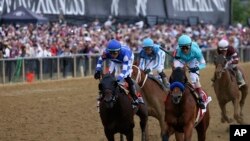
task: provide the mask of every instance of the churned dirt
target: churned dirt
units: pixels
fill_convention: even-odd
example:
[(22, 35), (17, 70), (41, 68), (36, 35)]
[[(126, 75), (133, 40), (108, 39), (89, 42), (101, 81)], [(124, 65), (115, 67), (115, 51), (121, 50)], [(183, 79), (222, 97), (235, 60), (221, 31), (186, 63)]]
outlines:
[[(0, 86), (0, 141), (106, 141), (98, 112), (96, 106), (96, 98), (98, 94), (98, 88), (97, 90), (98, 81), (90, 77), (88, 78), (74, 79), (69, 80), (55, 81), (38, 82), (26, 84), (13, 84)], [(210, 104), (211, 117), (210, 124), (207, 134), (207, 141), (229, 141), (228, 124), (222, 123), (220, 121), (220, 110), (210, 80), (214, 71), (214, 67), (211, 66), (201, 71), (201, 82), (205, 91), (211, 96), (213, 100)], [(159, 125), (156, 119), (149, 117), (149, 139), (152, 141), (159, 141), (161, 140), (159, 136), (160, 132)], [(250, 96), (248, 95), (244, 109), (245, 121), (248, 125), (250, 122)], [(139, 141), (140, 137), (139, 122), (138, 117), (135, 117), (136, 126), (134, 130), (135, 134), (135, 141)], [(250, 67), (250, 63), (240, 64), (246, 72), (247, 78), (250, 83), (250, 77), (249, 69)], [(232, 118), (233, 109), (231, 102), (226, 109)], [(196, 132), (194, 129), (193, 136), (193, 140), (196, 141)], [(169, 75), (171, 71), (167, 70), (167, 74)], [(173, 136), (170, 140), (174, 141)], [(119, 138), (117, 134), (115, 138)]]

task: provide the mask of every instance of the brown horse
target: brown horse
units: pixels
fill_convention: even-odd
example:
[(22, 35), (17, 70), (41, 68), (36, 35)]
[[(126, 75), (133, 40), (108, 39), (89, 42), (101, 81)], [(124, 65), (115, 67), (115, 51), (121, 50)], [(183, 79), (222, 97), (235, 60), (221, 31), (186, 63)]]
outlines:
[[(232, 70), (228, 69), (224, 69), (227, 62), (226, 58), (222, 55), (218, 55), (215, 59), (214, 61), (215, 65), (215, 80), (213, 85), (215, 93), (217, 97), (219, 105), (221, 109), (221, 122), (226, 122), (230, 123), (234, 120), (230, 118), (229, 118), (226, 112), (226, 104), (231, 101), (232, 101), (234, 108), (234, 118), (237, 122), (241, 124), (244, 122), (243, 117), (243, 109), (246, 97), (248, 93), (248, 86), (247, 84), (243, 86), (239, 90), (237, 82), (236, 77)], [(240, 90), (241, 92), (241, 100), (240, 97)], [(244, 74), (243, 77), (246, 81)], [(242, 71), (241, 67), (239, 69)]]
[[(114, 76), (110, 74), (105, 74), (101, 80), (99, 84), (99, 89), (102, 96), (101, 100), (100, 101), (100, 116), (102, 123), (104, 127), (104, 131), (108, 141), (114, 141), (114, 135), (117, 133), (123, 134), (127, 137), (127, 141), (133, 141), (134, 116), (134, 110), (131, 105), (132, 99), (126, 94), (124, 90), (120, 88)], [(137, 114), (140, 118), (140, 125), (142, 133), (142, 141), (144, 141), (147, 139), (146, 134), (146, 130), (147, 120), (148, 118), (146, 106), (141, 105), (138, 110)], [(121, 140), (123, 140), (122, 135), (121, 136)]]
[(137, 83), (141, 88), (143, 92), (143, 97), (147, 105), (148, 111), (148, 115), (156, 118), (159, 122), (161, 130), (161, 136), (163, 141), (167, 140), (166, 139), (166, 134), (165, 136), (166, 131), (165, 114), (165, 103), (166, 97), (168, 92), (159, 84), (154, 80), (148, 77), (148, 75), (136, 65), (133, 65), (132, 70), (133, 68), (132, 77)]
[(176, 140), (179, 141), (191, 141), (193, 129), (196, 128), (197, 133), (198, 137), (198, 141), (205, 141), (206, 137), (206, 132), (209, 125), (210, 118), (209, 109), (207, 103), (209, 102), (206, 102), (207, 108), (205, 112), (205, 109), (201, 110), (198, 106), (195, 98), (193, 94), (193, 89), (191, 84), (189, 83), (185, 73), (184, 69), (178, 67), (178, 68), (174, 69), (170, 77), (170, 81), (171, 85), (169, 94), (166, 100), (165, 109), (166, 109), (166, 113), (165, 118), (167, 126), (167, 136), (169, 137), (173, 134), (175, 133)]

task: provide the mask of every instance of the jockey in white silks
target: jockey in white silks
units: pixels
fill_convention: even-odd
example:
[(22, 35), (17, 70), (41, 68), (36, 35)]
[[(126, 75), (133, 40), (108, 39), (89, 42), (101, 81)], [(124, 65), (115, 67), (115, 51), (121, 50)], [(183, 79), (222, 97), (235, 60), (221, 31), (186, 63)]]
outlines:
[(164, 72), (165, 53), (165, 52), (160, 49), (160, 45), (156, 44), (155, 45), (153, 39), (147, 38), (143, 40), (143, 44), (142, 46), (143, 48), (140, 53), (140, 59), (139, 68), (143, 70), (147, 73), (149, 74), (153, 74), (153, 71), (156, 71), (159, 75), (161, 78), (163, 83), (166, 88), (169, 88), (169, 82), (168, 82), (166, 74)]

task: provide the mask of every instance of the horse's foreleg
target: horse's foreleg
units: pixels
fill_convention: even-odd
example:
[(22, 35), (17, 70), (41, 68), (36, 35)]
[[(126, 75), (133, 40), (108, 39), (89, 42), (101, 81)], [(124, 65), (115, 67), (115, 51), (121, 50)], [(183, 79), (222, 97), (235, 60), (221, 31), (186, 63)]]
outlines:
[(240, 90), (241, 90), (241, 93), (242, 97), (241, 95), (240, 106), (240, 116), (243, 117), (243, 109), (245, 102), (246, 97), (248, 93), (248, 86), (246, 85), (244, 86), (242, 86)]
[(126, 137), (127, 141), (133, 141), (133, 130), (130, 130), (126, 135)]
[(190, 123), (184, 127), (184, 141), (191, 141), (192, 137), (192, 133), (194, 126), (192, 123)]
[(175, 132), (175, 135), (176, 141), (183, 141), (184, 139), (184, 134), (179, 132)]
[(225, 121), (229, 123), (231, 123), (233, 120), (229, 118), (228, 118), (226, 110), (226, 103), (222, 102), (224, 103), (220, 102), (219, 101), (219, 105), (221, 110), (221, 114), (222, 118), (221, 116), (221, 122), (224, 123)]
[(108, 140), (109, 141), (114, 141), (114, 133), (109, 132), (109, 130), (105, 130), (105, 135)]
[(240, 117), (239, 112), (240, 114), (239, 109), (239, 99), (237, 98), (232, 101), (234, 106), (234, 118), (237, 122), (241, 124), (242, 122), (243, 124), (243, 119)]

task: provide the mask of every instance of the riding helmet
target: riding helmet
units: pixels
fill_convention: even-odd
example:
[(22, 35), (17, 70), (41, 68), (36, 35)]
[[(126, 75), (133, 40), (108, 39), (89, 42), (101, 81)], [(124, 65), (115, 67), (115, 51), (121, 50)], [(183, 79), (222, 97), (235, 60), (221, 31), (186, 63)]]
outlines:
[(107, 50), (110, 51), (119, 51), (121, 49), (121, 45), (120, 42), (114, 39), (113, 39), (109, 41), (107, 45)]
[(143, 40), (143, 48), (146, 47), (153, 47), (154, 46), (154, 42), (151, 38), (147, 38)]
[(221, 39), (218, 44), (219, 49), (222, 50), (227, 50), (228, 46), (229, 46), (229, 42), (227, 40), (223, 39)]
[(190, 46), (192, 42), (191, 38), (187, 35), (181, 35), (178, 40), (178, 43), (179, 47), (188, 46)]

